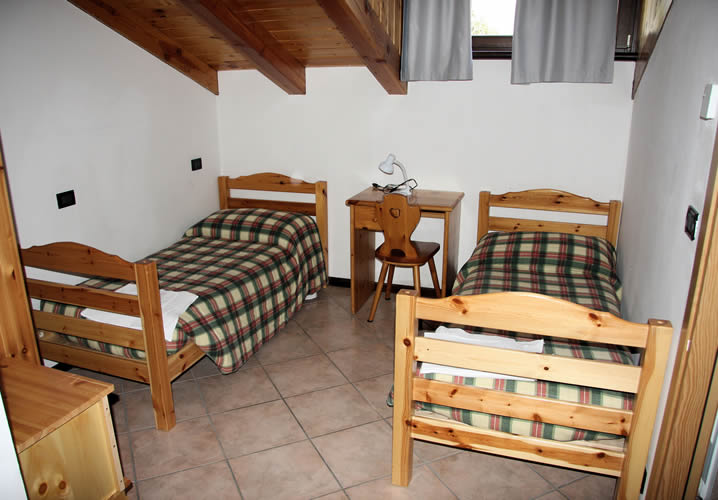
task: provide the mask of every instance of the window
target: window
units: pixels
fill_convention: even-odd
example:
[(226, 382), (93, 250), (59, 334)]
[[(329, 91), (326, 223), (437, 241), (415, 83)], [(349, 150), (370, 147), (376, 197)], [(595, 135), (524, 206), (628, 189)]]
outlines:
[[(471, 0), (472, 44), (473, 59), (510, 59), (515, 7), (515, 0)], [(617, 22), (616, 53), (615, 60), (635, 60), (637, 56), (636, 38), (638, 19), (638, 0), (619, 0)]]
[(512, 36), (513, 32), (515, 10), (516, 2), (511, 0), (472, 0), (471, 5), (472, 36)]

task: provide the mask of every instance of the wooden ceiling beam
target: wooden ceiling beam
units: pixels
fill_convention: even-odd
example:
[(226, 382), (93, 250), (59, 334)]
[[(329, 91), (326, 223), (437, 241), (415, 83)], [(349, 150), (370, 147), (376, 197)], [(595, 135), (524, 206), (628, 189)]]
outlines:
[(327, 14), (333, 21), (362, 59), (367, 67), (389, 94), (407, 95), (407, 83), (400, 80), (400, 53), (374, 11), (369, 7), (369, 2), (358, 0), (317, 0)]
[(207, 25), (215, 34), (223, 39), (239, 52), (250, 60), (260, 72), (289, 94), (306, 94), (305, 67), (290, 53), (259, 23), (255, 23), (249, 14), (239, 10), (232, 10), (221, 0), (180, 0), (181, 4)]
[(189, 52), (179, 43), (163, 33), (122, 5), (120, 0), (68, 0), (73, 4), (123, 36), (168, 64), (216, 95), (219, 93), (217, 71)]

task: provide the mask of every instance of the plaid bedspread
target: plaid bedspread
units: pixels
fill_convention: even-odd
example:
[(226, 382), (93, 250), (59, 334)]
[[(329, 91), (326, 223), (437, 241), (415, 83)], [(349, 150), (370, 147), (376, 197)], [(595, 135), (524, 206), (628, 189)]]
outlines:
[[(211, 358), (224, 373), (235, 371), (300, 308), (306, 295), (317, 291), (328, 281), (318, 230), (312, 218), (303, 215), (259, 209), (220, 210), (189, 229), (184, 238), (171, 246), (148, 257), (157, 262), (160, 289), (194, 292), (199, 297), (179, 319), (172, 341), (167, 342), (168, 353), (177, 352), (190, 338)], [(68, 336), (72, 340), (97, 350), (139, 359), (144, 358), (144, 352)], [(44, 302), (41, 309), (79, 317), (81, 309), (73, 306)], [(125, 282), (93, 279), (85, 282), (86, 286), (115, 290)]]
[[(539, 293), (571, 301), (594, 309), (620, 314), (620, 283), (616, 274), (616, 256), (612, 245), (603, 239), (559, 233), (518, 232), (514, 233), (491, 233), (482, 238), (471, 257), (459, 272), (452, 292), (455, 296), (508, 291), (522, 291)], [(429, 379), (490, 389), (623, 409), (632, 409), (633, 395), (618, 392), (545, 381), (518, 381), (481, 378), (455, 377), (439, 374), (420, 375)], [(527, 436), (539, 437), (562, 441), (608, 439), (618, 437), (613, 435), (506, 417), (418, 402), (418, 407), (473, 426)], [(544, 353), (569, 357), (609, 361), (632, 364), (630, 353), (626, 348), (600, 344), (561, 340), (548, 337), (544, 339)], [(509, 334), (482, 329), (482, 333)]]

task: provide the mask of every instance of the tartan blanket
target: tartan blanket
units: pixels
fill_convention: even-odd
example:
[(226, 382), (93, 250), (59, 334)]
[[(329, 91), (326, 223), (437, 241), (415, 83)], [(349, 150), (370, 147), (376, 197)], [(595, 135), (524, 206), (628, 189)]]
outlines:
[[(472, 295), (491, 292), (520, 291), (539, 293), (567, 300), (598, 310), (620, 315), (620, 282), (616, 273), (616, 257), (614, 247), (604, 239), (571, 234), (518, 232), (514, 233), (490, 233), (481, 239), (470, 258), (460, 270), (452, 291), (453, 295)], [(633, 409), (633, 395), (619, 392), (545, 381), (524, 381), (461, 377), (439, 374), (419, 375), (417, 368), (416, 375), (429, 379), (489, 389), (622, 409)], [(515, 434), (562, 441), (612, 439), (618, 436), (544, 423), (488, 414), (425, 403), (417, 403), (417, 408), (427, 410), (473, 426)], [(568, 357), (610, 361), (633, 365), (630, 351), (623, 347), (544, 337), (544, 353)], [(516, 334), (485, 329), (476, 329), (482, 333), (500, 334), (521, 337)]]
[[(189, 229), (184, 238), (171, 246), (148, 257), (157, 262), (160, 289), (193, 292), (199, 297), (179, 319), (171, 341), (167, 342), (168, 353), (176, 352), (191, 339), (214, 361), (223, 373), (234, 372), (301, 308), (305, 295), (317, 292), (328, 281), (318, 230), (313, 220), (305, 215), (259, 209), (220, 210)], [(71, 340), (96, 350), (138, 359), (144, 358), (144, 352), (89, 340), (67, 336)], [(42, 310), (80, 317), (81, 308), (64, 304), (42, 302)], [(117, 280), (89, 279), (84, 286), (114, 290), (126, 283)], [(234, 241), (243, 237), (247, 241)]]

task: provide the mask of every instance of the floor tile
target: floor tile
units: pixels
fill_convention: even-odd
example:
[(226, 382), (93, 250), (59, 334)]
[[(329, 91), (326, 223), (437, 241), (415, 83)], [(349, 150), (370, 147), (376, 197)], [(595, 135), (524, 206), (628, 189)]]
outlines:
[(453, 499), (457, 497), (426, 467), (419, 467), (414, 470), (411, 482), (408, 487), (394, 486), (391, 482), (391, 476), (369, 482), (347, 489), (347, 494), (351, 500), (368, 500), (380, 499), (432, 500)]
[(118, 448), (118, 452), (122, 468), (123, 476), (129, 479), (134, 483), (135, 481), (135, 477), (133, 464), (129, 434), (121, 434), (116, 437), (116, 440)]
[(608, 476), (592, 475), (587, 476), (559, 489), (561, 493), (571, 500), (593, 500), (612, 499), (616, 483), (616, 479)]
[(288, 398), (286, 402), (308, 435), (312, 437), (370, 422), (381, 418), (377, 412), (371, 407), (351, 384), (335, 387)]
[(371, 325), (372, 330), (379, 341), (393, 350), (395, 341), (395, 331), (394, 318), (390, 318), (388, 319), (376, 319)]
[(372, 378), (355, 383), (355, 386), (379, 414), (383, 417), (390, 417), (393, 413), (393, 408), (387, 405), (387, 397), (391, 389), (393, 382), (393, 375), (392, 373)]
[(136, 500), (139, 498), (138, 495), (138, 490), (137, 485), (133, 483), (130, 487), (128, 491), (126, 491), (127, 500)]
[(189, 371), (196, 378), (211, 376), (220, 375), (222, 374), (219, 369), (216, 365), (209, 357), (205, 356), (191, 367)]
[(228, 500), (235, 499), (240, 500), (241, 498), (229, 467), (226, 461), (216, 463), (139, 482), (138, 486), (139, 494), (143, 500), (173, 500), (181, 498), (190, 499), (196, 499), (207, 498)]
[[(383, 294), (379, 301), (375, 315), (374, 322), (388, 320), (393, 322), (395, 318), (396, 294), (391, 294), (390, 300), (385, 300)], [(361, 319), (368, 320), (374, 295), (369, 298), (358, 312), (356, 316)]]
[(224, 458), (221, 448), (208, 417), (202, 417), (197, 419), (180, 422), (170, 431), (160, 431), (152, 429), (131, 433), (132, 447), (138, 481), (215, 462)]
[(536, 463), (530, 462), (526, 462), (530, 467), (555, 487), (561, 487), (588, 475), (584, 472), (572, 469)]
[[(518, 500), (535, 498), (553, 490), (550, 484), (533, 471), (525, 462), (476, 452), (463, 452), (434, 462), (430, 466), (436, 473), (445, 485), (462, 499), (514, 499)], [(471, 471), (481, 471), (481, 473), (471, 473)]]
[(305, 393), (343, 384), (347, 382), (345, 378), (326, 356), (322, 354), (275, 364), (267, 366), (266, 370), (282, 396), (287, 397)]
[(110, 408), (112, 420), (116, 434), (128, 432), (126, 409), (123, 395), (115, 393), (111, 393), (108, 397), (108, 401)]
[[(124, 401), (127, 414), (127, 424), (132, 431), (155, 426), (154, 412), (149, 388), (138, 391), (124, 393), (120, 396)], [(188, 382), (172, 383), (172, 392), (175, 410), (176, 421), (180, 421), (201, 416), (207, 413), (201, 400), (198, 387), (194, 380), (189, 380)]]
[(352, 347), (332, 352), (328, 354), (330, 358), (344, 375), (351, 381), (357, 381), (378, 376), (392, 373), (394, 360), (393, 352), (385, 345), (381, 343), (374, 343), (374, 344)]
[(245, 500), (274, 499), (306, 499), (318, 497), (341, 489), (309, 440), (297, 443), (237, 458), (231, 459), (230, 464)]
[(353, 318), (348, 318), (314, 326), (303, 326), (306, 332), (312, 339), (316, 343), (322, 348), (324, 352), (330, 352), (354, 346), (376, 343), (378, 340), (371, 328), (365, 325), (363, 321)]
[(197, 379), (208, 413), (219, 413), (243, 407), (279, 399), (279, 395), (262, 368), (258, 367), (240, 371), (227, 375), (221, 375)]
[(559, 492), (554, 490), (554, 491), (548, 493), (537, 498), (536, 500), (566, 500), (566, 497)]
[(221, 444), (227, 457), (235, 457), (307, 439), (305, 434), (283, 401), (280, 400), (218, 414), (211, 417)]
[(190, 381), (194, 380), (194, 377), (191, 371), (191, 369), (189, 369), (184, 372), (177, 377), (171, 382), (174, 383), (178, 383)]
[(326, 435), (313, 439), (317, 448), (344, 488), (366, 481), (380, 478), (391, 473), (391, 429), (382, 421), (380, 421)]
[(127, 379), (122, 379), (122, 392), (128, 392), (145, 389), (149, 388), (149, 384), (147, 384)]
[(309, 304), (303, 307), (299, 314), (295, 316), (294, 320), (304, 329), (310, 328), (317, 329), (334, 323), (350, 321), (355, 318), (350, 311), (342, 307), (337, 307), (336, 303), (332, 301), (321, 302), (323, 303)]
[(255, 355), (259, 362), (264, 365), (291, 360), (321, 353), (320, 349), (304, 332), (296, 322), (292, 321), (265, 344), (260, 349)]
[(459, 448), (444, 445), (415, 439), (413, 448), (415, 456), (419, 459), (420, 462), (430, 462), (449, 456), (457, 454), (463, 451)]
[(344, 493), (345, 492), (341, 490), (336, 492), (335, 492), (319, 497), (318, 497), (314, 500), (347, 500), (349, 497)]

